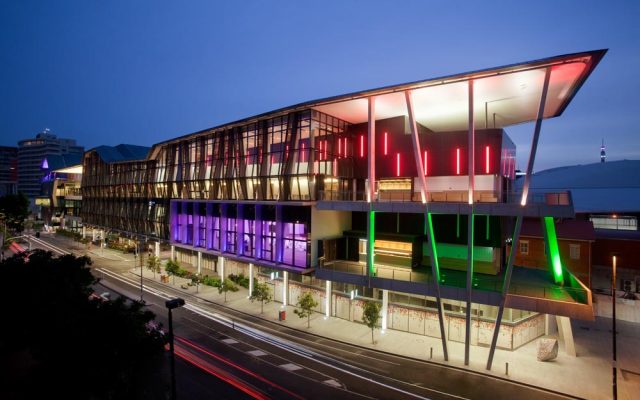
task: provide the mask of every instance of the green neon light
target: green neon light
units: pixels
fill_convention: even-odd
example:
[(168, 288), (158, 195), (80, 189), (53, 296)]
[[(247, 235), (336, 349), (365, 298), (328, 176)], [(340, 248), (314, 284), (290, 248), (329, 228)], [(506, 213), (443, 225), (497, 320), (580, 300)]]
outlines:
[(435, 238), (433, 226), (431, 213), (427, 213), (427, 227), (425, 228), (429, 230), (429, 236), (432, 255), (432, 259), (434, 264), (436, 277), (435, 277), (437, 282), (440, 282), (440, 274), (438, 257), (437, 244)]
[(564, 283), (562, 267), (554, 221), (553, 217), (544, 217), (544, 223), (547, 236), (548, 246), (552, 270), (554, 278), (556, 284), (562, 284)]
[(460, 216), (461, 215), (457, 214), (456, 225), (456, 237), (459, 238), (460, 236)]
[(375, 231), (375, 211), (369, 211), (369, 228), (368, 245), (369, 249), (368, 254), (368, 261), (369, 275), (374, 277), (374, 257), (375, 259), (374, 253)]
[(486, 240), (489, 240), (490, 232), (490, 219), (489, 215), (486, 215)]
[(470, 243), (468, 243), (468, 247), (469, 251), (468, 261), (470, 266), (470, 273), (472, 278), (473, 278), (474, 266), (474, 223), (475, 213), (474, 215), (473, 213), (469, 215), (470, 220), (469, 224), (470, 236)]

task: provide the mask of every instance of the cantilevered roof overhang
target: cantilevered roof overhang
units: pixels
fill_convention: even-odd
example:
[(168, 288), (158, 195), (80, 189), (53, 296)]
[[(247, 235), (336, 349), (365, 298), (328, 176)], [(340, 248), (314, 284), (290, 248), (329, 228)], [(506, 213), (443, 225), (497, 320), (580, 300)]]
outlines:
[(551, 68), (550, 81), (545, 108), (544, 119), (560, 116), (607, 51), (604, 49), (563, 55), (488, 69), (378, 88), (310, 101), (272, 111), (161, 142), (156, 146), (215, 131), (249, 123), (268, 117), (311, 108), (352, 123), (362, 123), (368, 120), (367, 98), (376, 96), (376, 120), (407, 115), (404, 92), (412, 91), (416, 121), (434, 132), (466, 129), (468, 125), (468, 81), (474, 80), (474, 122), (478, 128), (501, 128), (535, 120), (542, 91), (546, 69)]
[(545, 108), (544, 119), (559, 116), (606, 52), (606, 49), (588, 52), (565, 55), (501, 67), (392, 86), (319, 100), (311, 103), (310, 107), (352, 123), (366, 122), (368, 118), (367, 97), (376, 96), (376, 120), (389, 118), (408, 114), (404, 92), (412, 91), (416, 121), (435, 132), (467, 129), (468, 125), (468, 81), (474, 81), (474, 122), (477, 127), (501, 128), (535, 120), (541, 96), (546, 68), (552, 69)]

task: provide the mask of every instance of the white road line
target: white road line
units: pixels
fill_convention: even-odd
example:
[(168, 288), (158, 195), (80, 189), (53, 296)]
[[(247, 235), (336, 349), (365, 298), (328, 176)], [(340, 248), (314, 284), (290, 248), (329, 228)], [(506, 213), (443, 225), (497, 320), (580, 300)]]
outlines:
[(292, 363), (289, 363), (285, 364), (279, 365), (280, 368), (285, 369), (285, 370), (290, 372), (295, 371), (302, 369), (300, 366)]
[(261, 350), (250, 350), (252, 351), (247, 351), (247, 354), (249, 354), (256, 357), (260, 357), (269, 354)]

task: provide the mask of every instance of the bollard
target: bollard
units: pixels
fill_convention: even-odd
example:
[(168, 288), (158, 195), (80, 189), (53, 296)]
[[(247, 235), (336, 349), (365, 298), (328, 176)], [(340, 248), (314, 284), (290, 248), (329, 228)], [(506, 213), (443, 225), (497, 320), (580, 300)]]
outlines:
[(509, 373), (509, 364), (507, 361), (505, 364), (505, 373), (508, 377)]
[(431, 347), (430, 350), (430, 359), (434, 358), (433, 357), (433, 347)]

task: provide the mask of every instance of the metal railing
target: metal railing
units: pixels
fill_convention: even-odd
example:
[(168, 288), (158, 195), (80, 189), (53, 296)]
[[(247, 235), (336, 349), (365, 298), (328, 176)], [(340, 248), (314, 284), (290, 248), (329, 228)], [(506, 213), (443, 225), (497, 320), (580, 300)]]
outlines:
[[(571, 192), (565, 191), (563, 192), (537, 193), (529, 193), (528, 198), (528, 204), (544, 204), (554, 206), (567, 206), (572, 205)], [(396, 191), (379, 191), (375, 192), (372, 201), (381, 202), (421, 202), (421, 197), (420, 192), (412, 192), (408, 190), (400, 190)], [(363, 191), (326, 191), (320, 190), (318, 193), (318, 201), (367, 201), (367, 192)], [(489, 191), (476, 191), (476, 203), (502, 203), (520, 204), (523, 193), (515, 192), (505, 194), (503, 202), (500, 194)], [(429, 201), (434, 202), (459, 203), (468, 203), (465, 191), (443, 191), (441, 192), (429, 192)]]

